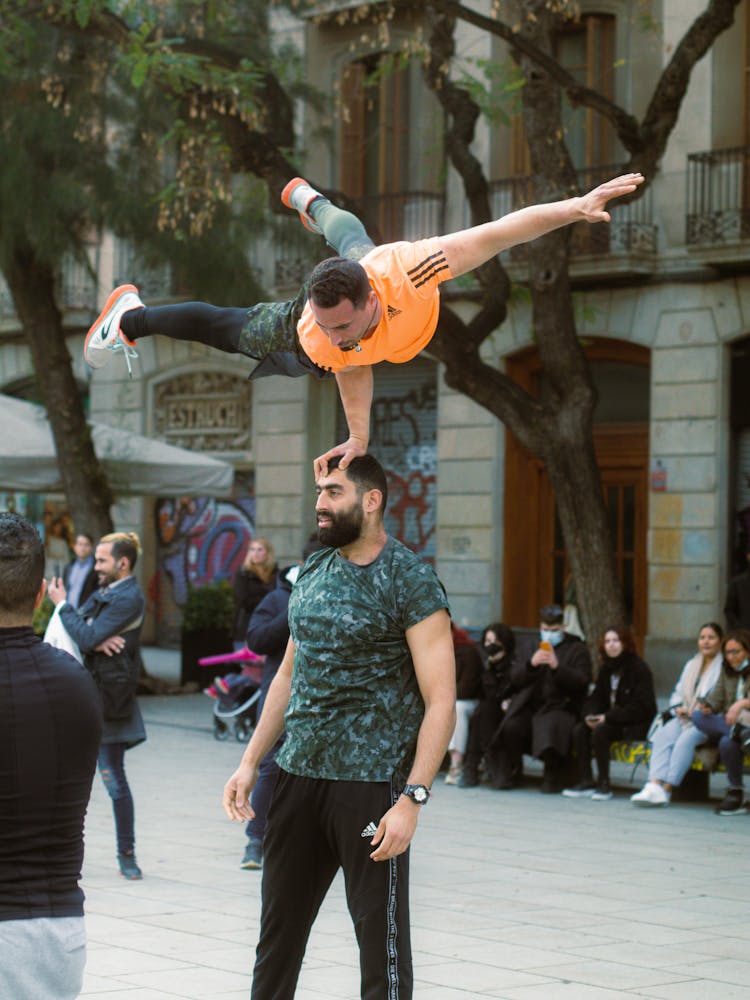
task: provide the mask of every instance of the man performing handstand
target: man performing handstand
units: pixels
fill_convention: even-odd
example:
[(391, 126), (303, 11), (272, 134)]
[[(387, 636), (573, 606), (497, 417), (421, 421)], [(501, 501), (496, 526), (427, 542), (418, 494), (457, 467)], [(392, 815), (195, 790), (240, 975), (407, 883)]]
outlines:
[(135, 343), (143, 337), (158, 334), (174, 339), (203, 343), (224, 352), (244, 354), (259, 361), (251, 376), (312, 374), (319, 378), (335, 376), (349, 429), (349, 439), (316, 459), (316, 474), (325, 473), (329, 457), (340, 456), (342, 468), (367, 450), (373, 389), (372, 365), (382, 361), (406, 363), (426, 347), (436, 330), (439, 312), (439, 284), (473, 270), (502, 251), (578, 221), (608, 222), (607, 201), (633, 192), (644, 179), (641, 174), (626, 174), (603, 183), (584, 196), (524, 208), (491, 222), (455, 233), (410, 243), (398, 242), (376, 247), (355, 215), (338, 208), (301, 178), (291, 180), (282, 193), (282, 202), (298, 211), (307, 229), (321, 234), (339, 255), (318, 263), (294, 300), (276, 303), (259, 303), (249, 308), (221, 308), (194, 302), (146, 308), (133, 284), (115, 288), (85, 339), (84, 358), (92, 368), (103, 367), (115, 352), (123, 352), (131, 371), (131, 358), (136, 357)]

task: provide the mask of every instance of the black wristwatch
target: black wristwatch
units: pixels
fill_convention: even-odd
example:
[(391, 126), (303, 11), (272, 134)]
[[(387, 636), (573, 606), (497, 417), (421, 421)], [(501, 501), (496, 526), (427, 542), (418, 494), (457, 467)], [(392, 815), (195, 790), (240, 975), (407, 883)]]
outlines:
[(408, 797), (418, 805), (422, 805), (427, 802), (431, 794), (429, 788), (421, 784), (406, 784), (403, 789), (402, 794)]

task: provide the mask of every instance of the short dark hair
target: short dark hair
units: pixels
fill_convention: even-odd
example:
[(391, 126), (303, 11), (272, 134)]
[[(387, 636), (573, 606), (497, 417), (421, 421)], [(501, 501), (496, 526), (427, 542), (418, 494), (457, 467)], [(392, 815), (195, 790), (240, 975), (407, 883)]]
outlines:
[[(384, 515), (387, 504), (388, 494), (387, 480), (385, 471), (379, 462), (370, 454), (354, 457), (343, 472), (355, 485), (359, 495), (368, 490), (376, 489), (382, 493), (382, 503), (380, 509), (380, 513)], [(335, 456), (327, 461), (329, 471), (339, 467), (340, 456)]]
[(76, 531), (75, 536), (75, 541), (79, 537), (84, 537), (93, 547), (94, 543), (94, 539), (92, 535), (87, 532), (83, 531)]
[(123, 557), (128, 559), (131, 571), (134, 570), (141, 547), (139, 539), (136, 533), (115, 532), (104, 536), (100, 539), (99, 544), (110, 544), (113, 558), (118, 559)]
[(314, 304), (323, 308), (334, 308), (344, 299), (350, 300), (356, 308), (362, 308), (366, 303), (371, 288), (367, 274), (362, 266), (355, 261), (340, 257), (331, 257), (320, 262), (312, 271), (309, 280), (309, 296)]
[(564, 619), (564, 613), (562, 608), (558, 604), (545, 605), (540, 609), (539, 616), (540, 622), (547, 624), (562, 624)]
[(44, 548), (40, 535), (30, 522), (16, 513), (4, 512), (0, 514), (0, 612), (31, 615), (44, 575), (45, 561)]

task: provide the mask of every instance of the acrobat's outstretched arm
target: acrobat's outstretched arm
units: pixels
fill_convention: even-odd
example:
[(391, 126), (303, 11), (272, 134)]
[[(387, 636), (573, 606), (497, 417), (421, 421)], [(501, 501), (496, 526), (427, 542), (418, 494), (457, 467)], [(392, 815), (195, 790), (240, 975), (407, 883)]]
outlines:
[(473, 270), (503, 250), (518, 244), (528, 242), (556, 229), (577, 222), (610, 222), (610, 216), (605, 207), (610, 200), (631, 193), (645, 180), (640, 173), (629, 173), (605, 182), (583, 196), (550, 203), (531, 206), (509, 214), (491, 222), (441, 237), (441, 245), (454, 278)]

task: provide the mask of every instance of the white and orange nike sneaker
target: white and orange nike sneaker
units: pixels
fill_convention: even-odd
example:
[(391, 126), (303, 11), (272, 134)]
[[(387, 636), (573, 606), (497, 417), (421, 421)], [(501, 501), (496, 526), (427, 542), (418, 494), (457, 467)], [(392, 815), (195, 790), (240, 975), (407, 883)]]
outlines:
[(131, 360), (137, 358), (138, 354), (134, 343), (126, 338), (120, 329), (121, 316), (126, 312), (145, 307), (135, 286), (128, 284), (117, 287), (109, 296), (102, 311), (87, 333), (84, 348), (84, 359), (89, 366), (96, 369), (104, 367), (115, 353), (120, 352), (124, 354), (130, 376), (133, 376)]

